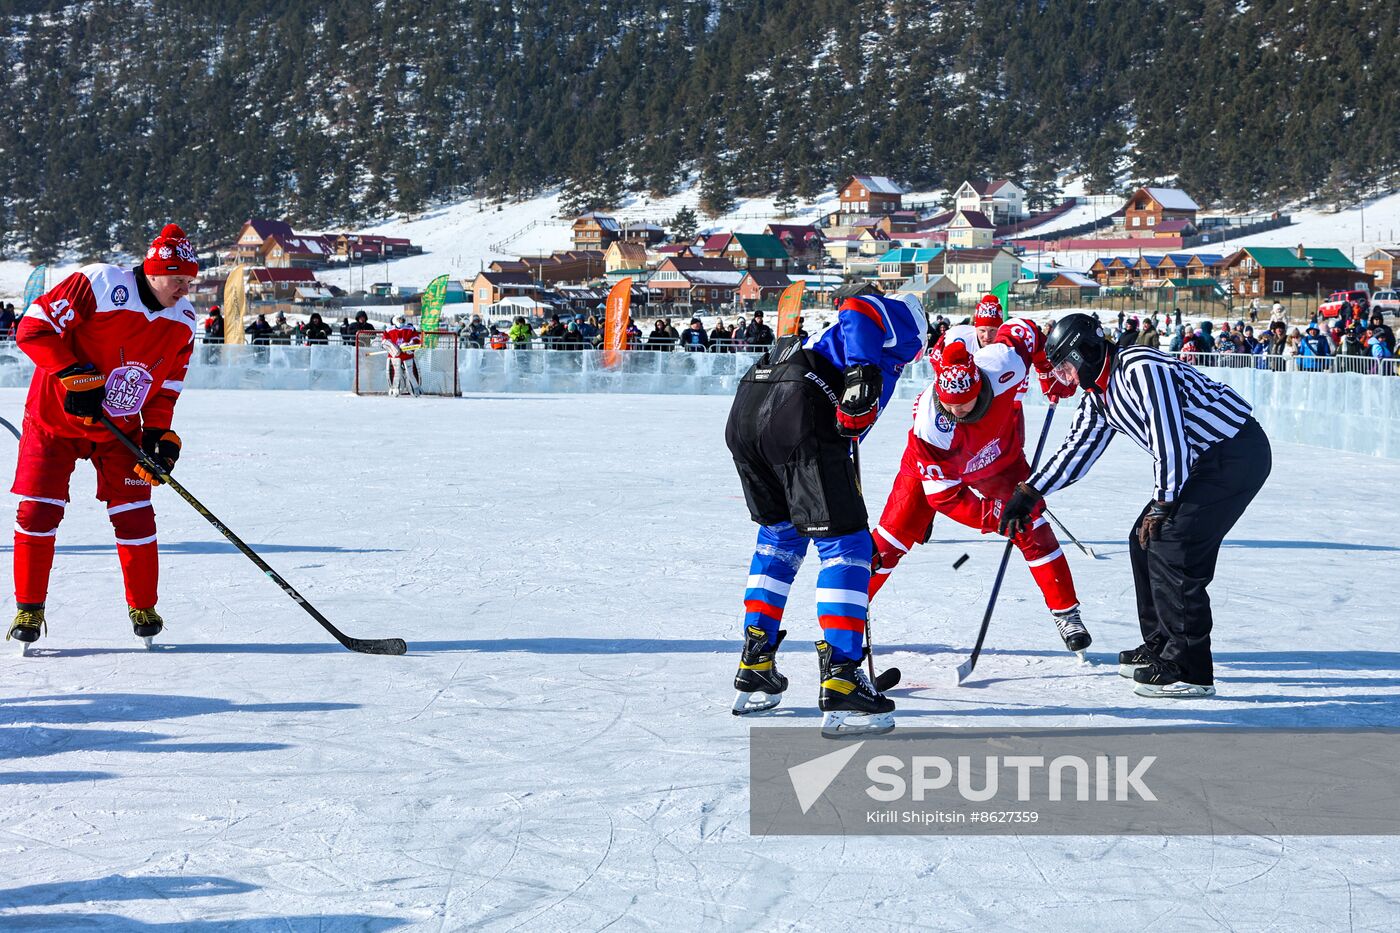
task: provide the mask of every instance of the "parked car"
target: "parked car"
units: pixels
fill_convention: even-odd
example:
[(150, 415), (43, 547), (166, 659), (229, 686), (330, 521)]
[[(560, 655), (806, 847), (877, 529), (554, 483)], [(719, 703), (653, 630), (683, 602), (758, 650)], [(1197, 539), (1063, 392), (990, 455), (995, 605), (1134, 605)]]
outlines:
[(1369, 294), (1363, 290), (1347, 290), (1332, 293), (1326, 301), (1319, 305), (1318, 312), (1323, 318), (1330, 318), (1339, 316), (1343, 302), (1347, 301), (1364, 316), (1369, 312)]
[(1400, 316), (1400, 290), (1394, 289), (1377, 291), (1371, 298), (1371, 309)]

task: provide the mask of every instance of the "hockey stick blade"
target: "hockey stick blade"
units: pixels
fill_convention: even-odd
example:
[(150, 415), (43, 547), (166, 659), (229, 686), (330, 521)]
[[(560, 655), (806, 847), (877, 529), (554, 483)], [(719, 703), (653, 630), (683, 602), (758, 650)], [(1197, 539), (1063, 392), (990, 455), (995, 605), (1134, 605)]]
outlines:
[(883, 671), (875, 678), (874, 685), (877, 692), (883, 693), (891, 689), (899, 684), (902, 676), (900, 670), (896, 667), (892, 667)]
[(957, 684), (961, 685), (967, 677), (971, 675), (974, 665), (973, 660), (970, 659), (958, 665), (956, 672)]
[(399, 638), (365, 639), (346, 637), (340, 641), (348, 650), (368, 654), (397, 656), (407, 654), (407, 646), (405, 641)]

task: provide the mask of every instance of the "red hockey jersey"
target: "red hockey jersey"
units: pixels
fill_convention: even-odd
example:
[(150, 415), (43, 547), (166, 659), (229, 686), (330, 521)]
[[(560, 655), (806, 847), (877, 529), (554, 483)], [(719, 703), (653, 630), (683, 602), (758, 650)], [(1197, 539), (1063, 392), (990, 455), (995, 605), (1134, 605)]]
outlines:
[[(986, 413), (974, 423), (958, 423), (938, 408), (934, 383), (925, 388), (915, 404), (914, 421), (906, 454), (923, 478), (924, 492), (933, 500), (951, 500), (961, 494), (960, 486), (998, 473), (1023, 454), (1025, 431), (1019, 400), (1033, 361), (1043, 355), (1043, 338), (1032, 322), (1016, 319), (1002, 325), (994, 342), (973, 352), (973, 359), (994, 396)], [(960, 339), (972, 349), (976, 347), (976, 334), (971, 327), (959, 327), (948, 330), (945, 341)]]
[(415, 327), (404, 325), (386, 330), (381, 336), (381, 342), (392, 358), (412, 358), (414, 354), (412, 349), (407, 348), (421, 345), (421, 336)]
[(26, 308), (15, 336), (20, 349), (36, 364), (26, 403), (26, 416), (50, 435), (99, 441), (112, 439), (108, 430), (100, 425), (87, 426), (62, 410), (65, 391), (55, 374), (77, 363), (90, 363), (106, 374), (106, 411), (116, 424), (132, 434), (142, 427), (169, 429), (190, 360), (198, 320), (191, 304), (183, 298), (170, 308), (160, 308), (153, 295), (139, 284), (135, 270), (106, 264), (90, 264), (69, 276)]

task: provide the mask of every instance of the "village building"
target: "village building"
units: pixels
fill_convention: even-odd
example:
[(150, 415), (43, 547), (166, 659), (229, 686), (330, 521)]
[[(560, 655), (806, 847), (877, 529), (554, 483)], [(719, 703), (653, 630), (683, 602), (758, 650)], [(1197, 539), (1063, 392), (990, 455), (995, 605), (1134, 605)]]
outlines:
[(604, 254), (604, 263), (605, 271), (609, 273), (619, 270), (640, 270), (646, 268), (648, 251), (646, 244), (640, 241), (623, 239), (616, 241), (609, 246)]
[(999, 179), (994, 181), (978, 180), (965, 181), (954, 193), (954, 211), (969, 211), (984, 214), (992, 221), (993, 227), (1008, 224), (1012, 224), (1029, 216), (1026, 206), (1026, 191), (1007, 179)]
[(738, 233), (731, 234), (720, 256), (730, 261), (735, 268), (742, 270), (757, 269), (768, 269), (786, 272), (790, 264), (790, 257), (776, 236), (769, 234), (751, 234)]
[(1155, 236), (1155, 230), (1167, 221), (1186, 220), (1194, 226), (1200, 208), (1192, 198), (1180, 189), (1153, 187), (1143, 187), (1134, 192), (1125, 204), (1123, 209), (1125, 230), (1131, 235)]
[(878, 273), (881, 286), (887, 290), (900, 287), (912, 278), (936, 275), (943, 273), (943, 249), (900, 248), (891, 250), (879, 258)]
[(499, 304), (503, 299), (511, 297), (533, 297), (539, 288), (529, 274), (520, 272), (496, 272), (482, 271), (476, 276), (471, 285), (472, 301), (477, 309)]
[(634, 222), (621, 225), (620, 240), (638, 242), (648, 246), (656, 245), (664, 241), (666, 237), (666, 231), (661, 226), (648, 222)]
[(677, 257), (668, 259), (661, 264), (648, 282), (649, 287), (661, 294), (661, 300), (679, 307), (689, 308), (727, 304), (732, 302), (744, 274), (723, 258)]
[(943, 254), (944, 273), (957, 284), (961, 295), (969, 297), (984, 294), (1003, 282), (1016, 282), (1022, 277), (1022, 262), (1010, 249), (998, 247), (984, 249), (950, 249)]
[(280, 235), (286, 237), (295, 236), (291, 225), (283, 221), (264, 218), (252, 218), (245, 221), (227, 255), (229, 262), (250, 265), (257, 265), (261, 263), (260, 255), (264, 242), (270, 237)]
[(794, 264), (806, 266), (820, 261), (823, 253), (824, 235), (815, 225), (768, 224), (765, 228), (764, 232), (775, 237), (786, 251)]
[(879, 216), (899, 212), (903, 209), (902, 199), (905, 192), (901, 186), (886, 176), (855, 175), (839, 191), (840, 208), (837, 216), (836, 224), (848, 224), (858, 217)]
[(259, 250), (258, 256), (261, 265), (272, 268), (298, 268), (317, 269), (329, 264), (335, 249), (335, 238), (328, 236), (302, 236), (276, 233), (266, 238)]
[(1267, 298), (1286, 295), (1324, 296), (1333, 291), (1353, 288), (1361, 274), (1341, 251), (1334, 249), (1306, 249), (1301, 245), (1294, 249), (1284, 248), (1244, 247), (1233, 254), (1225, 263), (1225, 273), (1231, 292), (1238, 299)]
[(582, 215), (575, 220), (572, 226), (573, 246), (575, 250), (604, 252), (611, 243), (620, 238), (621, 229), (617, 221), (610, 216), (594, 211)]
[(754, 269), (746, 272), (740, 282), (738, 289), (739, 299), (750, 304), (775, 301), (792, 282), (787, 273), (769, 269)]
[(982, 249), (992, 247), (994, 238), (995, 224), (988, 217), (979, 211), (958, 209), (947, 227), (947, 243), (950, 248)]
[(1376, 290), (1400, 287), (1400, 248), (1378, 248), (1363, 259), (1365, 275), (1371, 289)]
[(311, 270), (303, 268), (270, 268), (262, 267), (249, 270), (247, 281), (247, 295), (249, 299), (264, 300), (293, 300), (297, 288), (315, 289), (319, 286)]
[(911, 295), (917, 298), (925, 309), (944, 308), (956, 305), (959, 293), (958, 285), (944, 274), (914, 276), (892, 292), (895, 296)]
[(1096, 296), (1100, 292), (1101, 285), (1097, 280), (1083, 273), (1068, 271), (1062, 271), (1057, 273), (1043, 286), (1057, 295), (1062, 301), (1077, 301), (1086, 297)]

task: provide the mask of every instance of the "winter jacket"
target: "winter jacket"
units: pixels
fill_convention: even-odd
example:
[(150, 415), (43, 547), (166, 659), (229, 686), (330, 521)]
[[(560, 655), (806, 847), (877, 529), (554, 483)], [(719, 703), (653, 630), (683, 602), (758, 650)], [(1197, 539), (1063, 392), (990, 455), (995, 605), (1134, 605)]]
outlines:
[(709, 343), (709, 337), (703, 329), (687, 328), (682, 334), (682, 345), (685, 350), (692, 352), (701, 352), (707, 350)]
[(308, 323), (305, 330), (305, 338), (308, 345), (328, 345), (331, 331), (329, 326), (322, 321), (314, 321)]
[(772, 345), (775, 339), (774, 333), (768, 325), (760, 321), (751, 321), (745, 329), (743, 337), (744, 343), (750, 348), (766, 348)]
[(528, 349), (534, 334), (528, 323), (519, 323), (511, 326), (508, 332), (508, 336), (511, 343), (518, 349)]

